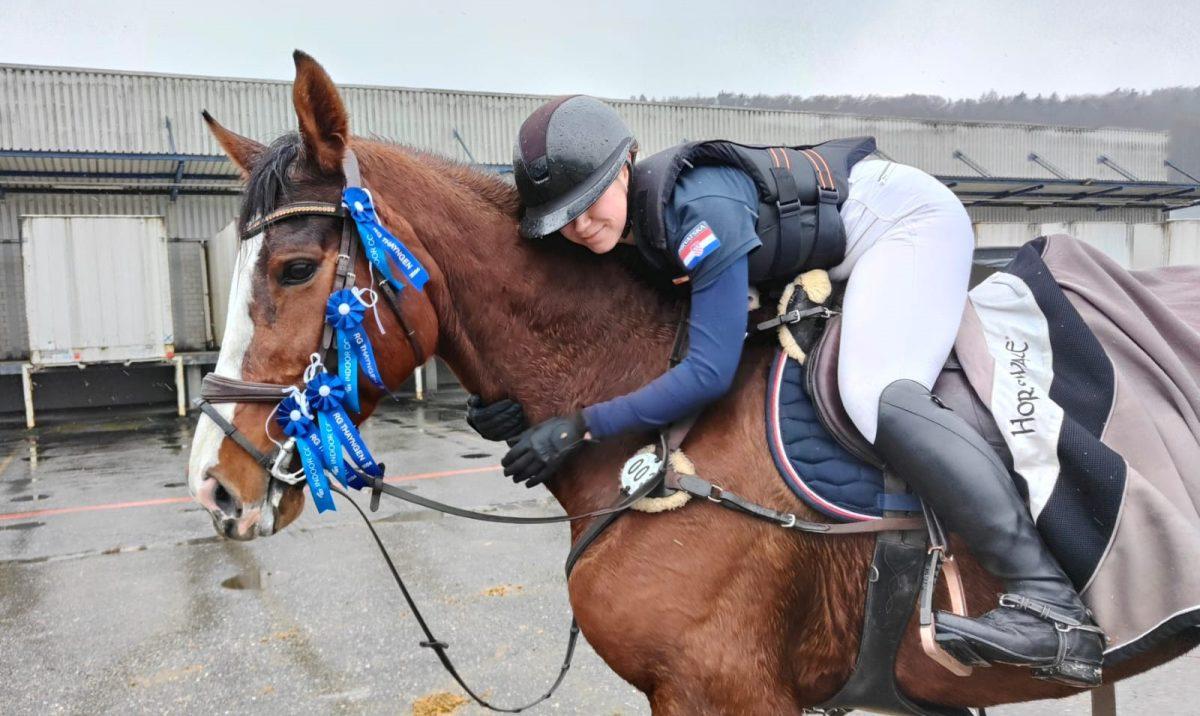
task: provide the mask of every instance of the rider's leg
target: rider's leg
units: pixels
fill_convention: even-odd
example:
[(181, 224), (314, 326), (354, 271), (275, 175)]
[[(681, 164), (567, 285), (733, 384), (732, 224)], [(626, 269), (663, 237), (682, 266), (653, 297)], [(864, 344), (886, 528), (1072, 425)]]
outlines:
[[(839, 388), (847, 414), (869, 442), (875, 440), (879, 396), (888, 384), (905, 377), (932, 387), (952, 348), (963, 313), (974, 248), (974, 236), (970, 220), (960, 202), (935, 179), (912, 168), (898, 166), (886, 174), (886, 183), (866, 192), (865, 202), (854, 201), (860, 187), (855, 185), (850, 194), (847, 225), (848, 242), (857, 247), (868, 245), (848, 270), (845, 264), (829, 271), (835, 280), (849, 274), (844, 300), (838, 374)], [(917, 194), (917, 198), (906, 201), (893, 195)], [(916, 203), (923, 197), (929, 197), (926, 207)]]
[(1071, 583), (1045, 549), (1034, 524), (1006, 469), (983, 439), (954, 413), (939, 406), (929, 392), (952, 346), (963, 309), (974, 239), (963, 207), (942, 201), (901, 218), (885, 217), (884, 232), (860, 258), (851, 272), (844, 303), (839, 385), (848, 414), (889, 465), (935, 509), (951, 530), (963, 538), (984, 567), (1005, 581), (1007, 591), (1017, 596), (977, 620), (938, 614), (938, 641), (961, 660), (1002, 662), (1040, 667), (1041, 675), (1079, 685), (1094, 685), (1100, 680), (1101, 635), (1074, 626), (1091, 622)]
[(963, 663), (997, 662), (1034, 666), (1037, 675), (1079, 686), (1096, 686), (1100, 682), (1103, 641), (1070, 581), (1047, 550), (1026, 507), (1002, 462), (985, 441), (954, 412), (941, 406), (924, 386), (912, 380), (900, 380), (886, 387), (880, 400), (876, 449), (898, 475), (905, 479), (936, 511), (950, 530), (963, 538), (982, 565), (1005, 582), (1005, 592), (999, 606), (976, 620), (942, 612), (937, 615), (936, 634), (938, 643)]

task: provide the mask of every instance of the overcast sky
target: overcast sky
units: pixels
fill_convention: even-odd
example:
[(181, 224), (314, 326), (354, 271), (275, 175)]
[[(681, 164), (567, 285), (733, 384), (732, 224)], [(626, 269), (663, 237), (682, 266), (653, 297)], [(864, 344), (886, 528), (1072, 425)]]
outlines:
[(110, 0), (104, 1), (0, 0), (0, 62), (259, 78), (292, 79), (291, 49), (299, 47), (314, 55), (340, 83), (559, 94), (577, 92), (613, 97), (709, 94), (724, 91), (806, 94), (927, 94), (974, 98), (987, 91), (1068, 94), (1200, 85), (1200, 26), (1194, 1), (1126, 0), (823, 0), (737, 0), (549, 2), (529, 0), (503, 2), (294, 0), (284, 3), (249, 0)]

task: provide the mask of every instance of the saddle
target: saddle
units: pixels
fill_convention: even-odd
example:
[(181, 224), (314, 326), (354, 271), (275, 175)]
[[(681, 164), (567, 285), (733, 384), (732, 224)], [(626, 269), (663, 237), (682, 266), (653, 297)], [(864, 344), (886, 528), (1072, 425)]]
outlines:
[[(843, 406), (838, 388), (837, 369), (840, 347), (841, 315), (829, 318), (823, 331), (809, 355), (806, 373), (807, 388), (821, 423), (833, 438), (850, 453), (864, 462), (877, 468), (882, 468), (883, 464), (870, 445), (851, 421)], [(931, 391), (959, 415), (987, 441), (1011, 470), (1012, 464), (1011, 454), (990, 412), (972, 389), (960, 364), (952, 351)]]
[[(839, 522), (874, 521), (888, 512), (921, 513), (920, 501), (903, 489), (887, 489), (883, 463), (851, 421), (844, 408), (838, 387), (841, 318), (835, 311), (814, 302), (811, 276), (804, 276), (804, 291), (797, 290), (781, 299), (778, 318), (760, 325), (778, 324), (781, 347), (772, 363), (767, 382), (766, 409), (766, 438), (779, 475), (795, 495), (813, 509)], [(1007, 467), (1012, 467), (1012, 458), (994, 420), (969, 383), (961, 366), (952, 352), (932, 389), (943, 403), (965, 419), (991, 445)], [(838, 301), (835, 289), (816, 292), (817, 299)]]
[[(837, 386), (842, 316), (822, 303), (838, 304), (838, 290), (827, 283), (815, 292), (809, 289), (818, 283), (810, 276), (796, 280), (797, 289), (781, 297), (778, 318), (758, 325), (763, 330), (779, 326), (780, 348), (768, 379), (767, 426), (772, 455), (785, 482), (807, 505), (839, 521), (859, 521), (923, 511), (923, 506), (887, 468), (847, 415)], [(938, 578), (945, 541), (935, 516), (925, 512), (930, 534), (892, 531), (878, 534), (864, 613), (863, 638), (851, 678), (835, 696), (819, 706), (829, 713), (843, 713), (854, 708), (926, 716), (966, 716), (970, 711), (914, 702), (899, 691), (894, 676), (895, 659), (906, 626), (915, 609), (920, 613), (923, 647), (931, 657), (958, 675), (967, 675), (948, 657), (940, 658), (933, 643), (932, 596)], [(976, 395), (956, 357), (952, 352), (932, 389), (936, 396), (973, 426), (987, 441), (1011, 470), (1012, 457), (988, 410)], [(964, 613), (960, 587), (950, 595), (959, 601), (954, 610)]]

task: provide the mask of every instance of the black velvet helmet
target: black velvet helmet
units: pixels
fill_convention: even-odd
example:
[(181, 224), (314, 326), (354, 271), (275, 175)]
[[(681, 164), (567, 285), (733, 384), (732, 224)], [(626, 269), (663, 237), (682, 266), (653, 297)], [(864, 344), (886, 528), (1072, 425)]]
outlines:
[(524, 209), (520, 224), (520, 233), (527, 238), (541, 237), (561, 229), (587, 210), (613, 182), (631, 152), (636, 152), (636, 144), (631, 131), (615, 110), (595, 98), (579, 95), (555, 98), (539, 108), (522, 124), (514, 150), (514, 176)]

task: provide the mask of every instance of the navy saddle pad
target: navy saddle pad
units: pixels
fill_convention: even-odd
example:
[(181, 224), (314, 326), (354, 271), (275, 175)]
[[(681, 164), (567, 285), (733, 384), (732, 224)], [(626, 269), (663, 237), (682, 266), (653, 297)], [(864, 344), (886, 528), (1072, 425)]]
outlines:
[(885, 495), (883, 475), (877, 468), (860, 460), (840, 445), (821, 423), (806, 384), (804, 366), (778, 350), (768, 378), (766, 408), (766, 428), (769, 447), (778, 471), (791, 490), (810, 507), (831, 518), (841, 521), (863, 521), (881, 518), (884, 510), (919, 510), (919, 502), (911, 495)]

